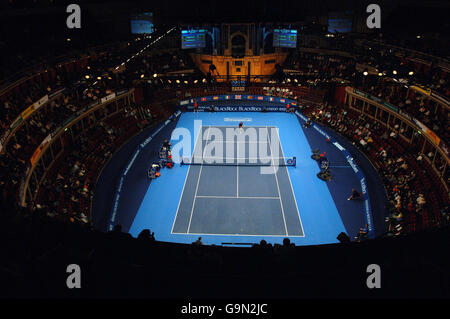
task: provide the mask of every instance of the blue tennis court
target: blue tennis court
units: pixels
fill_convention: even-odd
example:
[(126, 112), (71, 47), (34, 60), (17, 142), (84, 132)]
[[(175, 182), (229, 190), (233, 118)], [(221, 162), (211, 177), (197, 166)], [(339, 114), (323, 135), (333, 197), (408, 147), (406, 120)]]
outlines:
[[(198, 164), (190, 166), (172, 231), (172, 234), (274, 236), (303, 236), (301, 221), (292, 186), (281, 146), (277, 127), (252, 126), (239, 129), (234, 126), (207, 126), (200, 129), (194, 149), (194, 157), (197, 153), (201, 160)], [(212, 151), (205, 157), (208, 148)]]
[[(263, 239), (270, 243), (281, 243), (286, 236), (297, 245), (314, 245), (338, 242), (337, 235), (342, 232), (352, 235), (367, 222), (363, 201), (347, 201), (350, 189), (361, 182), (339, 147), (326, 142), (321, 129), (303, 128), (299, 117), (293, 114), (281, 113), (241, 112), (194, 113), (186, 112), (181, 115), (173, 132), (180, 130), (188, 134), (184, 137), (172, 134), (171, 142), (173, 146), (187, 138), (191, 163), (196, 165), (176, 165), (171, 169), (163, 169), (159, 178), (152, 181), (141, 199), (131, 196), (135, 191), (131, 188), (138, 181), (129, 181), (130, 186), (127, 203), (120, 201), (118, 210), (121, 215), (128, 214), (132, 220), (129, 232), (135, 237), (144, 229), (150, 229), (160, 241), (191, 243), (200, 236), (205, 244), (242, 243), (256, 243)], [(332, 164), (333, 180), (325, 182), (318, 178), (319, 166), (311, 157), (312, 152), (317, 146), (327, 148), (327, 154)], [(227, 130), (235, 131), (240, 121), (244, 123), (243, 139), (238, 137), (228, 138)], [(297, 165), (276, 165), (276, 174), (272, 163), (287, 163), (295, 156)], [(257, 144), (249, 138), (249, 128), (256, 130)], [(137, 179), (145, 179), (145, 167), (140, 167), (142, 176), (135, 175)], [(183, 156), (182, 152), (174, 153), (174, 158)], [(197, 158), (201, 158), (200, 163), (194, 163)], [(272, 169), (272, 173), (267, 175), (267, 169)]]

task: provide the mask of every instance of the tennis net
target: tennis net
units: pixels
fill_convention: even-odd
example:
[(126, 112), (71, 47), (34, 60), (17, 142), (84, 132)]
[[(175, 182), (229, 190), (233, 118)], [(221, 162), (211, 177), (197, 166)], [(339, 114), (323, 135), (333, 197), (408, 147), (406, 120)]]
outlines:
[(272, 157), (236, 158), (214, 157), (200, 157), (183, 158), (180, 165), (193, 165), (216, 166), (296, 166), (296, 157), (278, 157), (276, 158)]

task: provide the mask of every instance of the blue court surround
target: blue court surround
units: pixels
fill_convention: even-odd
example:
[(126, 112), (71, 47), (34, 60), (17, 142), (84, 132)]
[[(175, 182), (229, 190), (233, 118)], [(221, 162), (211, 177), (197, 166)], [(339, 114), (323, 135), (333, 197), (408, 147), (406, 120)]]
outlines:
[[(336, 236), (341, 232), (346, 232), (352, 237), (366, 221), (363, 202), (353, 201), (347, 201), (351, 188), (359, 185), (359, 180), (340, 151), (326, 153), (331, 162), (333, 177), (332, 182), (325, 182), (318, 179), (316, 175), (319, 171), (318, 165), (311, 157), (311, 143), (306, 136), (313, 131), (305, 132), (300, 123), (296, 115), (287, 113), (234, 112), (204, 113), (183, 113), (177, 122), (177, 127), (188, 129), (191, 133), (191, 151), (193, 151), (195, 140), (199, 133), (200, 127), (194, 127), (194, 120), (202, 120), (202, 126), (232, 126), (243, 120), (246, 126), (277, 126), (282, 148), (285, 156), (297, 156), (297, 167), (287, 167), (304, 233), (304, 237), (288, 237), (297, 245), (312, 245), (333, 243), (337, 242)], [(195, 241), (199, 235), (173, 234), (172, 229), (188, 172), (190, 166), (178, 166), (172, 169), (163, 169), (161, 176), (150, 184), (131, 225), (129, 232), (135, 237), (144, 229), (149, 228), (154, 232), (157, 239), (161, 241), (188, 243)], [(264, 239), (269, 242), (280, 243), (285, 236), (213, 235), (201, 235), (205, 244), (220, 244), (224, 242), (243, 243), (254, 243)], [(134, 215), (134, 211), (128, 213)]]

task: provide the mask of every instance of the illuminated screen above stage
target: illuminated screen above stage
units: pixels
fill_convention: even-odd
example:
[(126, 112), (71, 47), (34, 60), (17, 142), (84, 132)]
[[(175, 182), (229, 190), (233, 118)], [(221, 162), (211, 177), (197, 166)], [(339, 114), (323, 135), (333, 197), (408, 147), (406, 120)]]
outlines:
[(276, 47), (296, 48), (297, 44), (297, 30), (293, 29), (274, 29), (273, 38), (273, 46)]
[(182, 49), (200, 48), (204, 48), (206, 46), (205, 35), (205, 30), (203, 29), (192, 29), (190, 30), (182, 30), (181, 33), (181, 45)]

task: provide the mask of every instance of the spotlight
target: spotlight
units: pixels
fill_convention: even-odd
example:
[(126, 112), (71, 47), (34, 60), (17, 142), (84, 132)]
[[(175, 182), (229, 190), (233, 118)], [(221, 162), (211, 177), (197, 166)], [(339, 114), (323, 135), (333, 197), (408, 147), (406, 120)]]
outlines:
[(144, 74), (141, 74), (140, 78), (144, 78)]
[(414, 74), (413, 70), (412, 72), (411, 70), (408, 74), (411, 76)]
[(379, 72), (378, 75), (379, 76), (381, 77), (383, 74), (384, 73)]
[(86, 75), (85, 78), (88, 79), (91, 77), (88, 75)]
[(153, 75), (154, 79), (155, 78), (158, 76), (155, 72)]
[(394, 69), (392, 73), (395, 75), (397, 74), (397, 71), (395, 70)]
[(98, 75), (97, 80), (101, 80), (102, 79), (100, 75), (99, 77)]
[(195, 81), (194, 79), (194, 84), (197, 84), (198, 82), (197, 78)]
[(177, 79), (176, 82), (178, 85), (180, 82), (180, 80)]
[(364, 76), (367, 76), (368, 74), (367, 70), (366, 72), (365, 70), (363, 73)]

